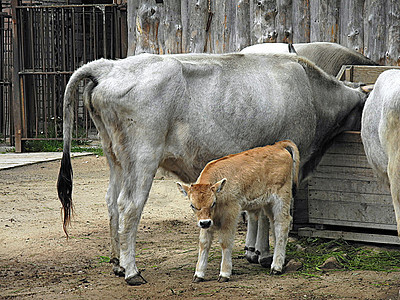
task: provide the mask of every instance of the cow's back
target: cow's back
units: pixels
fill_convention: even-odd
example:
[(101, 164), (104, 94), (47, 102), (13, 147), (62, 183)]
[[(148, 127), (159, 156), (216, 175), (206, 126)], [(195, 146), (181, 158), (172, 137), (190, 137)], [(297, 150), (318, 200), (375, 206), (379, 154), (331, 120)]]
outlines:
[[(330, 75), (336, 76), (339, 72), (343, 64), (344, 65), (377, 65), (375, 62), (355, 51), (336, 43), (322, 42), (316, 42), (312, 43), (303, 43), (293, 44), (294, 47), (298, 55), (307, 58)], [(283, 43), (265, 43), (250, 46), (245, 48), (240, 52), (244, 53), (289, 53), (288, 45)]]

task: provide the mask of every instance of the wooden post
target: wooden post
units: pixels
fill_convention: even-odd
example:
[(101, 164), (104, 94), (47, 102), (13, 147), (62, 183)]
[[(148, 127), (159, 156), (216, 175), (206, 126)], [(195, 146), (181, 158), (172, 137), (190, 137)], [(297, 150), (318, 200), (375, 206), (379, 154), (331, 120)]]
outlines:
[(21, 103), (22, 99), (21, 99), (19, 75), (18, 73), (20, 69), (19, 62), (19, 48), (18, 41), (19, 43), (17, 20), (17, 12), (18, 0), (11, 0), (12, 12), (12, 20), (13, 42), (13, 65), (12, 80), (13, 102), (12, 106), (13, 108), (14, 130), (15, 142), (15, 150), (18, 154), (22, 152), (22, 124)]

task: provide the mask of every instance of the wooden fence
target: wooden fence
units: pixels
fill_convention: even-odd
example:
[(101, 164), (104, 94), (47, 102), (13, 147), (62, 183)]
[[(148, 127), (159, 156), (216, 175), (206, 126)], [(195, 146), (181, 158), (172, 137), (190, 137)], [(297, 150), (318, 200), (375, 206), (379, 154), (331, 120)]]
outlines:
[(128, 33), (129, 55), (145, 52), (165, 54), (170, 53), (204, 52), (215, 53), (236, 52), (249, 45), (266, 42), (309, 42), (320, 41), (335, 42), (356, 50), (381, 64), (392, 65), (400, 65), (400, 0), (233, 0), (128, 0)]

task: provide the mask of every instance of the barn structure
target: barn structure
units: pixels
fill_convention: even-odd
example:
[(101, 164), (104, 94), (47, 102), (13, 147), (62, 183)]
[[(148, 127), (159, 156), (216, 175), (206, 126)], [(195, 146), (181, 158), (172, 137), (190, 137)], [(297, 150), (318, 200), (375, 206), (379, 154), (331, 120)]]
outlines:
[[(335, 42), (353, 49), (386, 66), (400, 66), (400, 2), (396, 0), (321, 0), (317, 1), (259, 0), (43, 0), (7, 0), (0, 3), (0, 67), (0, 142), (16, 145), (16, 152), (23, 151), (25, 142), (35, 140), (60, 140), (62, 136), (62, 97), (66, 83), (74, 70), (84, 63), (102, 57), (114, 59), (145, 52), (162, 54), (198, 52), (217, 53), (236, 52), (249, 45), (268, 42), (280, 42), (295, 43), (321, 41)], [(295, 202), (295, 227), (300, 234), (311, 236), (342, 237), (348, 239), (396, 243), (394, 214), (389, 193), (376, 181), (366, 161), (359, 132), (347, 132), (339, 137), (325, 156), (313, 177), (302, 188)], [(77, 101), (74, 138), (79, 140), (94, 139), (96, 131), (81, 101)], [(366, 70), (355, 67), (344, 67), (338, 78), (354, 81), (362, 74), (372, 83), (380, 67)]]

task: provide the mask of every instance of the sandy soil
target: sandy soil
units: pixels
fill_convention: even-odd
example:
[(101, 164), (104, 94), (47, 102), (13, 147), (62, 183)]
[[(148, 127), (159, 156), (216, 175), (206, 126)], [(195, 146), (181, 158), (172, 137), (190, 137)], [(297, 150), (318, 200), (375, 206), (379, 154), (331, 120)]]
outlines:
[(127, 286), (124, 280), (113, 275), (110, 264), (103, 262), (109, 254), (108, 223), (107, 211), (104, 198), (108, 182), (108, 168), (104, 157), (89, 156), (73, 159), (75, 215), (70, 232), (72, 237), (67, 241), (62, 230), (60, 208), (55, 186), (60, 162), (51, 162), (0, 171), (0, 299), (121, 299), (196, 298), (240, 299), (247, 298), (286, 299), (399, 299), (400, 273), (364, 271), (329, 271), (309, 277), (295, 273), (286, 273), (280, 276), (270, 276), (268, 271), (257, 265), (251, 265), (243, 257), (245, 227), (241, 223), (236, 239), (233, 257), (234, 270), (230, 283), (217, 283), (220, 258), (218, 244), (214, 243), (210, 257), (207, 279), (204, 283), (191, 283), (197, 256), (197, 244), (198, 230), (188, 204), (177, 190), (173, 179), (157, 177), (153, 185), (150, 197), (145, 209), (138, 234), (138, 266), (149, 283), (138, 287)]

